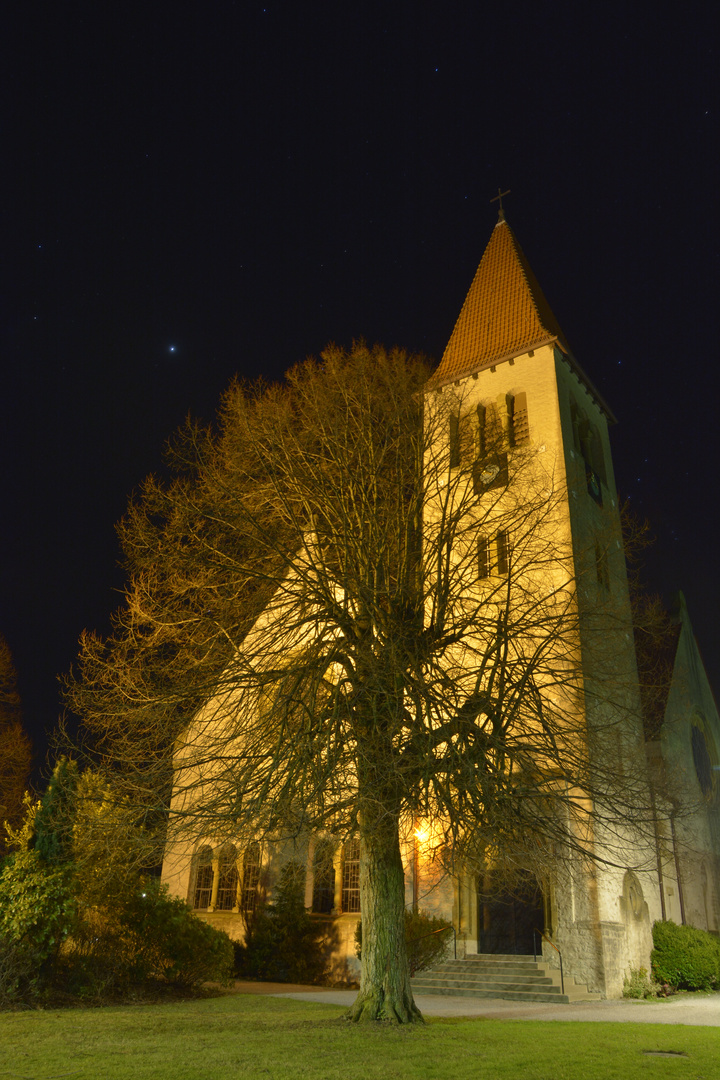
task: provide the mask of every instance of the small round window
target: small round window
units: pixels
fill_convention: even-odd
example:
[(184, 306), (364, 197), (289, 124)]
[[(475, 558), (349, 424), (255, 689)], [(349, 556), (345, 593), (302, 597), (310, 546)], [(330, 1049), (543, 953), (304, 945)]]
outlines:
[(691, 735), (693, 759), (697, 776), (703, 793), (707, 798), (712, 794), (713, 784), (713, 773), (712, 764), (704, 732), (700, 728), (693, 726)]

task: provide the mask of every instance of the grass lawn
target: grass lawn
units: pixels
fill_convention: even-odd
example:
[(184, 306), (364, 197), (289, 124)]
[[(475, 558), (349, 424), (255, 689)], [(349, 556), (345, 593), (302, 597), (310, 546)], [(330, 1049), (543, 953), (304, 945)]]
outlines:
[[(720, 1075), (720, 1034), (716, 1028), (645, 1024), (434, 1019), (422, 1028), (360, 1027), (342, 1021), (342, 1007), (251, 995), (232, 995), (160, 1005), (0, 1013), (0, 1077), (27, 1080), (217, 1080), (236, 1078), (280, 1080), (459, 1080), (634, 1080), (647, 1077), (716, 1080)], [(688, 1056), (646, 1056), (647, 1050), (678, 1051)]]

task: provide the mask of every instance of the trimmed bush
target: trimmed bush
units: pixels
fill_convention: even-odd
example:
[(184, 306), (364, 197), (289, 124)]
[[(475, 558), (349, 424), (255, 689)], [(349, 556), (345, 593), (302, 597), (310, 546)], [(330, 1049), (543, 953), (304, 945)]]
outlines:
[(660, 983), (666, 983), (678, 989), (699, 990), (709, 990), (720, 986), (720, 944), (711, 934), (690, 926), (680, 926), (671, 921), (662, 922), (658, 921), (653, 926), (654, 947), (651, 956), (653, 977)]

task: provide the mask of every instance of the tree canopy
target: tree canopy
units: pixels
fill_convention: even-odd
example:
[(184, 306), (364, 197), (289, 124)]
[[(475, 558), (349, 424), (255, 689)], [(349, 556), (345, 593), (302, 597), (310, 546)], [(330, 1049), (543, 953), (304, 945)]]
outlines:
[[(615, 760), (592, 750), (604, 742), (600, 724), (589, 734), (582, 703), (587, 690), (580, 665), (581, 590), (551, 454), (540, 455), (497, 414), (488, 415), (481, 438), (472, 430), (459, 389), (433, 390), (424, 359), (361, 344), (346, 352), (335, 347), (295, 367), (279, 385), (233, 383), (223, 399), (215, 429), (187, 425), (170, 447), (171, 481), (148, 479), (119, 528), (129, 584), (110, 639), (85, 636), (77, 676), (69, 685), (68, 700), (91, 732), (96, 752), (116, 774), (114, 782), (147, 817), (168, 826), (167, 843), (204, 835), (276, 839), (322, 828), (339, 837), (360, 836), (364, 974), (353, 1017), (415, 1019), (404, 951), (404, 884), (399, 842), (404, 822), (431, 819), (444, 860), (495, 857), (511, 849), (518, 865), (564, 846), (590, 849), (594, 821), (614, 821), (622, 832), (640, 807), (639, 784), (626, 772), (619, 787)], [(607, 625), (593, 667), (608, 699), (623, 702), (623, 688), (611, 688)], [(618, 725), (618, 711), (608, 710), (608, 728)]]
[(28, 785), (32, 766), (32, 748), (30, 740), (22, 725), (20, 697), (17, 686), (17, 674), (9, 647), (5, 639), (0, 634), (0, 856), (7, 852), (3, 823), (7, 822), (12, 828), (18, 828), (24, 813), (23, 796)]

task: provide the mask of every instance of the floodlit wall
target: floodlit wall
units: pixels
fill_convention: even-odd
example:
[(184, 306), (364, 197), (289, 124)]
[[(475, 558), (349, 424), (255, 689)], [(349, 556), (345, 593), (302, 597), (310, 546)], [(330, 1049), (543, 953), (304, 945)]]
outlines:
[[(644, 770), (644, 756), (625, 566), (605, 414), (562, 356), (550, 344), (427, 394), (429, 411), (450, 413), (459, 401), (458, 420), (484, 405), (508, 427), (508, 401), (523, 402), (522, 438), (508, 448), (509, 498), (519, 501), (524, 483), (531, 497), (547, 496), (540, 543), (554, 552), (538, 575), (538, 589), (554, 587), (573, 595), (579, 631), (574, 654), (578, 673), (573, 730), (587, 730), (589, 753), (616, 755), (618, 770)], [(630, 967), (649, 967), (650, 927), (661, 911), (653, 851), (638, 837), (616, 830), (606, 836), (598, 825), (589, 845), (600, 859), (609, 858), (608, 865), (578, 857), (549, 869), (545, 883), (545, 927), (563, 953), (566, 972), (609, 996), (618, 996)], [(411, 832), (405, 840), (406, 901), (431, 914), (453, 920), (458, 934), (458, 956), (478, 950), (478, 883), (471, 872), (448, 873), (428, 840)], [(204, 707), (189, 727), (190, 743), (178, 749), (177, 810), (187, 810), (204, 787), (196, 787), (201, 767), (192, 763), (195, 774), (182, 776), (203, 738), (218, 739), (226, 724), (242, 754), (238, 702), (228, 690)], [(173, 820), (162, 875), (173, 893), (194, 903), (193, 855), (205, 844), (216, 853), (228, 837), (205, 837), (198, 822), (194, 840), (174, 834)], [(336, 897), (332, 912), (338, 938), (335, 953), (337, 978), (353, 978), (358, 972), (353, 948), (357, 912), (342, 912), (342, 849), (338, 844), (335, 855)], [(313, 907), (313, 840), (306, 839), (290, 853), (288, 847), (263, 848), (263, 890), (270, 895), (282, 862), (292, 857), (306, 861), (306, 904)], [(202, 916), (241, 940), (244, 926), (240, 899), (234, 910), (219, 912), (209, 904)], [(292, 602), (291, 581), (280, 604), (270, 606), (251, 633), (272, 640), (272, 625)], [(595, 617), (609, 620), (603, 651), (590, 646)], [(506, 511), (506, 503), (490, 489), (486, 498), (495, 498), (499, 520)], [(251, 838), (239, 841), (238, 881), (242, 889), (242, 849)], [(703, 897), (718, 895), (713, 870)], [(203, 783), (213, 785), (213, 764), (207, 764)], [(544, 946), (546, 962), (556, 964), (554, 949)], [(432, 499), (425, 528), (433, 528)], [(513, 489), (513, 469), (523, 469)], [(715, 911), (715, 899), (703, 902)], [(492, 511), (482, 527), (492, 525)], [(582, 638), (585, 618), (588, 641)]]

